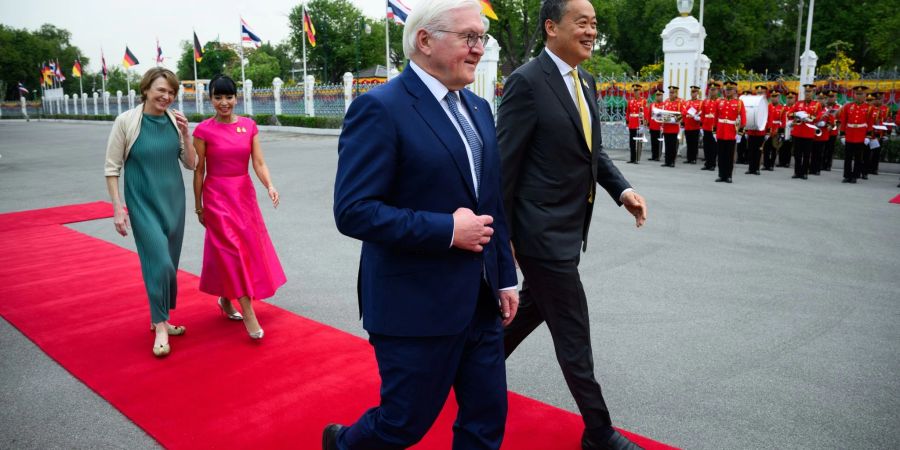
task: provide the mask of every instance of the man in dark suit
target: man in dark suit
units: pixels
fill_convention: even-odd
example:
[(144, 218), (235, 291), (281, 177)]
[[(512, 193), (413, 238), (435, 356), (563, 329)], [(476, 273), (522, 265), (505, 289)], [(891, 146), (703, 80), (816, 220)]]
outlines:
[(365, 412), (355, 424), (345, 427), (331, 423), (323, 432), (323, 449), (381, 449), (406, 448), (418, 442), (433, 424), (453, 387), (460, 408), (454, 428), (453, 449), (498, 449), (503, 437), (507, 407), (507, 396), (502, 327), (514, 318), (518, 303), (517, 280), (501, 198), (500, 162), (490, 104), (463, 88), (474, 81), (475, 67), (483, 54), (486, 37), (477, 0), (437, 0), (421, 3), (409, 16), (404, 29), (404, 51), (410, 63), (398, 78), (356, 99), (348, 110), (340, 140), (334, 203), (335, 222), (341, 233), (362, 241), (358, 289), (363, 324), (373, 345), (381, 379), (381, 404)]
[(647, 217), (644, 199), (634, 191), (602, 149), (594, 78), (576, 65), (589, 58), (597, 36), (595, 11), (588, 0), (544, 0), (540, 15), (546, 46), (538, 57), (516, 70), (506, 81), (498, 118), (498, 136), (502, 165), (503, 196), (515, 255), (524, 277), (519, 314), (506, 330), (504, 339), (507, 357), (539, 324), (546, 321), (552, 336), (557, 357), (568, 386), (576, 401), (586, 426), (582, 441), (583, 448), (638, 448), (612, 428), (610, 416), (594, 373), (586, 298), (578, 271), (580, 252), (585, 248), (598, 183), (619, 205), (624, 204), (640, 227)]

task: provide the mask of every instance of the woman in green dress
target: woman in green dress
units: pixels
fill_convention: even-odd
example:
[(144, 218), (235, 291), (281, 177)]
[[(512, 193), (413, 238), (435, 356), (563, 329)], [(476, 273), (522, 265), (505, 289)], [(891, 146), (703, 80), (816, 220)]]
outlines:
[[(139, 257), (145, 286), (150, 306), (151, 332), (155, 333), (153, 352), (158, 358), (170, 354), (169, 336), (183, 335), (186, 327), (170, 325), (168, 311), (175, 309), (177, 293), (176, 277), (184, 233), (185, 209), (184, 183), (178, 164), (179, 158), (186, 169), (193, 170), (196, 165), (196, 153), (189, 136), (187, 119), (181, 112), (168, 109), (180, 88), (175, 74), (164, 68), (152, 68), (146, 72), (140, 84), (142, 104), (117, 116), (108, 142), (105, 169), (106, 182), (114, 210), (114, 224), (118, 233), (126, 237), (128, 227), (132, 228)], [(120, 200), (118, 180), (124, 167), (124, 183), (125, 203)]]

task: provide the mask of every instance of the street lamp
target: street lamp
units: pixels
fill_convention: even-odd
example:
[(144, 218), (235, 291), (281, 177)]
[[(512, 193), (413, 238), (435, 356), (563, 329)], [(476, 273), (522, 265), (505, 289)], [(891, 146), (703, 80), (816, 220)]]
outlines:
[(359, 83), (360, 49), (360, 38), (364, 30), (367, 35), (371, 33), (371, 28), (369, 24), (364, 22), (364, 18), (360, 17), (358, 21), (358, 28), (356, 38), (356, 46), (355, 69), (355, 96), (358, 97), (359, 95)]

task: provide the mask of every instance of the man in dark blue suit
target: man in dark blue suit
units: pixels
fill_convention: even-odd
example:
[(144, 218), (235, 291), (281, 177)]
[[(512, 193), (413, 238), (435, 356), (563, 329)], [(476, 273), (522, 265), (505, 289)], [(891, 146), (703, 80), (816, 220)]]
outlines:
[(501, 199), (500, 162), (490, 104), (463, 88), (474, 81), (475, 67), (483, 54), (486, 37), (477, 0), (439, 0), (421, 3), (406, 20), (403, 49), (410, 63), (401, 76), (356, 99), (348, 110), (340, 140), (334, 204), (336, 226), (344, 234), (362, 241), (358, 291), (363, 324), (373, 345), (382, 382), (380, 405), (365, 412), (353, 426), (328, 425), (323, 432), (323, 449), (388, 449), (409, 447), (419, 441), (433, 424), (453, 387), (460, 408), (454, 427), (453, 449), (498, 449), (502, 441), (507, 409), (507, 398), (502, 327), (513, 319), (518, 305), (516, 273)]

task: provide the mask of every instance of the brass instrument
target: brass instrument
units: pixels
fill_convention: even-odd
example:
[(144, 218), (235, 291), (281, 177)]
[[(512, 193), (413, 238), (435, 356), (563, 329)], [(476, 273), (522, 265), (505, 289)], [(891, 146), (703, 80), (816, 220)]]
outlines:
[(675, 111), (670, 111), (657, 108), (654, 106), (651, 111), (652, 118), (656, 121), (662, 123), (673, 124), (678, 123), (682, 120), (682, 116), (681, 112)]

